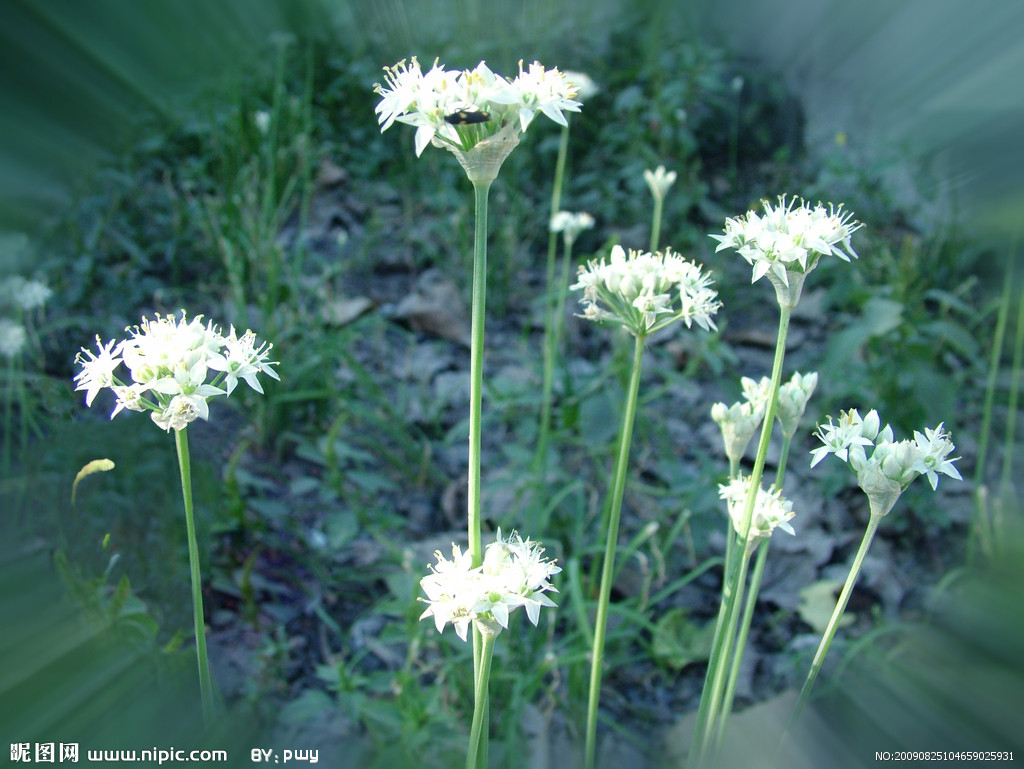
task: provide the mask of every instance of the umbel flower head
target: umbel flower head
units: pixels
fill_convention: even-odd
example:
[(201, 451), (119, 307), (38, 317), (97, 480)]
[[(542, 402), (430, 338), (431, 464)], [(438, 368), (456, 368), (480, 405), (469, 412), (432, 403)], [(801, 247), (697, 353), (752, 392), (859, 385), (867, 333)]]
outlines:
[(421, 587), (428, 597), (421, 600), (429, 605), (420, 618), (433, 617), (439, 633), (450, 621), (461, 639), (465, 642), (469, 625), (475, 621), (482, 632), (495, 635), (503, 628), (507, 629), (510, 613), (520, 606), (524, 607), (531, 622), (537, 624), (541, 607), (556, 606), (546, 593), (557, 592), (548, 579), (562, 570), (551, 560), (543, 558), (543, 547), (513, 532), (504, 539), (499, 528), (496, 541), (487, 546), (481, 567), (472, 568), (469, 551), (464, 552), (453, 542), (451, 559), (435, 551), (436, 565), (431, 565), (431, 573), (421, 579)]
[[(794, 517), (791, 502), (782, 496), (781, 491), (772, 486), (768, 490), (758, 487), (747, 542), (753, 542), (759, 539), (769, 537), (777, 527), (792, 535), (796, 533), (787, 522)], [(730, 518), (734, 529), (738, 536), (744, 535), (741, 529), (747, 500), (750, 490), (751, 476), (740, 476), (719, 487), (721, 498), (726, 501)]]
[(780, 196), (776, 207), (765, 199), (762, 215), (750, 210), (745, 216), (726, 219), (723, 235), (710, 235), (719, 242), (716, 252), (728, 248), (735, 249), (753, 268), (752, 283), (766, 275), (776, 289), (780, 304), (792, 307), (798, 302), (804, 279), (817, 265), (821, 256), (832, 254), (846, 261), (858, 257), (851, 244), (851, 235), (862, 226), (839, 206), (818, 204), (813, 207), (802, 199), (794, 196), (788, 203), (785, 196)]
[(525, 69), (520, 61), (518, 77), (511, 79), (493, 73), (483, 61), (471, 70), (447, 70), (437, 62), (424, 74), (415, 56), (408, 63), (404, 60), (385, 68), (385, 84), (375, 84), (374, 91), (382, 97), (375, 110), (383, 132), (396, 121), (416, 126), (415, 147), (418, 157), (429, 144), (449, 149), (456, 155), (474, 182), (482, 179), (493, 180), (503, 160), (516, 145), (538, 112), (563, 125), (567, 124), (564, 111), (578, 111), (581, 103), (576, 101), (577, 89), (556, 69), (546, 69), (537, 61)]
[(712, 317), (718, 310), (717, 292), (710, 288), (711, 280), (698, 265), (685, 259), (668, 249), (663, 252), (641, 252), (630, 249), (628, 253), (617, 245), (612, 248), (609, 260), (591, 260), (588, 265), (579, 267), (577, 283), (570, 288), (583, 290), (584, 318), (623, 326), (637, 337), (646, 336), (681, 319), (689, 327), (694, 323), (708, 331), (716, 327)]
[(15, 275), (4, 280), (0, 285), (0, 302), (14, 306), (26, 311), (42, 307), (52, 295), (52, 290), (44, 283), (37, 280), (27, 279), (19, 275)]
[[(111, 418), (123, 410), (149, 411), (154, 422), (163, 429), (180, 431), (197, 418), (209, 419), (209, 398), (230, 395), (241, 379), (258, 392), (264, 392), (256, 375), (263, 373), (275, 379), (280, 379), (271, 366), (278, 365), (268, 359), (272, 344), (257, 345), (255, 334), (249, 330), (239, 338), (233, 326), (226, 337), (212, 322), (203, 325), (201, 314), (189, 320), (183, 310), (180, 318), (156, 315), (155, 319), (143, 318), (140, 325), (126, 329), (133, 335), (126, 340), (103, 343), (97, 336), (97, 353), (83, 348), (75, 359), (82, 369), (76, 376), (76, 390), (86, 390), (86, 403), (89, 407), (101, 389), (111, 388), (118, 399)], [(130, 381), (122, 381), (114, 372), (123, 364), (129, 369)], [(213, 379), (206, 382), (212, 371)]]
[(578, 212), (558, 211), (551, 219), (549, 227), (552, 232), (562, 232), (566, 247), (571, 247), (580, 233), (594, 227), (594, 218), (587, 212)]
[(958, 458), (948, 458), (955, 448), (941, 422), (935, 429), (925, 429), (924, 434), (914, 431), (914, 440), (894, 441), (892, 428), (887, 424), (883, 427), (876, 411), (872, 410), (862, 418), (856, 409), (842, 412), (837, 423), (829, 416), (827, 424), (819, 425), (816, 435), (823, 445), (812, 451), (812, 468), (830, 453), (848, 463), (857, 474), (858, 484), (868, 497), (872, 517), (882, 517), (890, 511), (901, 494), (914, 479), (922, 474), (926, 476), (933, 490), (937, 488), (938, 472), (962, 481), (961, 475), (953, 464)]

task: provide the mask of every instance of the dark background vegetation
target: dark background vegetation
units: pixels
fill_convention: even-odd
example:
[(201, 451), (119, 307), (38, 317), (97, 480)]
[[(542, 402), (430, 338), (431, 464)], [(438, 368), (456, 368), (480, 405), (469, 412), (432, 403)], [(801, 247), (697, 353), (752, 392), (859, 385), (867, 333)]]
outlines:
[[(662, 240), (712, 269), (724, 303), (719, 335), (676, 335), (650, 349), (622, 538), (629, 546), (617, 591), (604, 700), (608, 752), (654, 763), (685, 748), (685, 714), (695, 709), (703, 675), (698, 631), (714, 613), (716, 570), (686, 578), (722, 548), (716, 486), (726, 473), (708, 407), (738, 397), (740, 375), (767, 375), (776, 317), (770, 292), (737, 256), (714, 253), (709, 237), (730, 217), (782, 192), (844, 203), (867, 226), (854, 237), (860, 261), (821, 265), (795, 322), (786, 372), (818, 370), (822, 379), (789, 471), (805, 540), (783, 547), (762, 603), (739, 704), (748, 707), (800, 685), (816, 636), (799, 589), (842, 577), (864, 522), (864, 505), (844, 467), (805, 469), (812, 422), (846, 407), (877, 408), (902, 437), (944, 420), (958, 446), (965, 485), (944, 478), (936, 495), (917, 481), (885, 524), (852, 609), (857, 620), (840, 640), (806, 756), (825, 749), (841, 765), (867, 765), (877, 748), (1013, 750), (1003, 712), (1021, 712), (1015, 573), (963, 571), (977, 480), (997, 489), (1001, 455), (1019, 456), (1012, 441), (977, 468), (987, 368), (1004, 271), (1021, 218), (1023, 15), (1011, 2), (520, 2), (34, 2), (7, 0), (0, 7), (0, 222), (29, 241), (1, 255), (0, 273), (42, 277), (55, 291), (18, 379), (28, 386), (4, 437), (16, 458), (3, 479), (0, 674), (3, 741), (79, 741), (94, 747), (228, 747), (239, 766), (255, 747), (317, 748), (330, 765), (446, 765), (461, 762), (471, 685), (465, 645), (418, 622), (417, 585), (433, 550), (461, 536), (465, 463), (464, 318), (448, 310), (467, 295), (472, 212), (468, 185), (451, 157), (430, 148), (417, 160), (405, 127), (380, 134), (372, 113), (382, 66), (406, 57), (514, 74), (519, 59), (590, 73), (602, 89), (573, 120), (566, 208), (592, 212), (599, 225), (576, 244), (581, 259), (616, 243), (646, 246), (651, 204), (641, 171), (663, 163), (680, 175), (666, 202)], [(585, 621), (624, 374), (609, 332), (571, 320), (546, 487), (531, 488), (549, 190), (559, 132), (539, 118), (505, 166), (493, 191), (484, 485), (487, 523), (542, 539), (564, 567), (557, 620), (502, 636), (495, 665), (494, 754), (505, 766), (564, 757), (576, 737), (585, 682)], [(74, 351), (149, 314), (186, 308), (273, 340), (283, 382), (263, 398), (216, 404), (209, 423), (191, 429), (212, 664), (229, 713), (215, 733), (199, 738), (183, 526), (172, 442), (137, 414), (106, 421), (103, 402), (89, 413), (72, 387)], [(117, 470), (85, 480), (73, 508), (70, 481), (87, 460), (110, 456)], [(1009, 422), (1009, 352), (996, 379), (995, 426)], [(903, 702), (904, 724), (877, 702)], [(255, 124), (258, 110), (273, 116), (269, 135)]]

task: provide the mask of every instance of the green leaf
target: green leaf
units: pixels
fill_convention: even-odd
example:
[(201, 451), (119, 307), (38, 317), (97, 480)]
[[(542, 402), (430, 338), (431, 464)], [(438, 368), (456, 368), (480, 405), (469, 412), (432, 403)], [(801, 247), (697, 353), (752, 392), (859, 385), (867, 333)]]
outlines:
[(675, 608), (670, 610), (657, 621), (653, 636), (653, 654), (659, 661), (676, 670), (681, 670), (690, 664), (708, 659), (710, 654), (713, 631), (713, 622), (701, 627), (688, 618), (688, 610), (681, 608)]
[(80, 481), (84, 478), (98, 472), (105, 472), (114, 469), (115, 465), (113, 461), (105, 458), (90, 461), (78, 472), (73, 482), (71, 498), (72, 505), (75, 504), (77, 488)]
[[(801, 601), (798, 607), (798, 612), (802, 620), (812, 627), (817, 633), (823, 633), (826, 629), (837, 602), (838, 591), (842, 588), (843, 582), (836, 580), (822, 580), (802, 589), (799, 594)], [(855, 615), (847, 613), (839, 621), (838, 627), (844, 627), (854, 622)]]

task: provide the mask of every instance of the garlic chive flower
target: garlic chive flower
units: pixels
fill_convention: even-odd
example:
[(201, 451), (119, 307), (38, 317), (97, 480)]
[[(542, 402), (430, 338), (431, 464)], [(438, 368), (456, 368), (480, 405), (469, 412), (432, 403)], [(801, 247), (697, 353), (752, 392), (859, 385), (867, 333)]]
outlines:
[[(769, 537), (777, 527), (792, 536), (795, 532), (788, 522), (794, 517), (792, 502), (782, 496), (781, 491), (772, 486), (768, 490), (758, 487), (747, 542), (752, 543), (759, 539)], [(729, 515), (735, 532), (741, 537), (745, 505), (750, 491), (751, 476), (741, 476), (719, 486), (720, 498), (726, 501)]]
[(423, 72), (415, 56), (407, 63), (404, 59), (392, 67), (385, 67), (385, 84), (375, 84), (374, 91), (382, 97), (375, 110), (383, 132), (396, 121), (416, 127), (415, 146), (418, 157), (429, 144), (467, 153), (480, 143), (501, 134), (508, 126), (515, 144), (539, 111), (561, 125), (567, 124), (563, 112), (579, 111), (576, 88), (556, 69), (546, 69), (537, 61), (524, 70), (520, 61), (518, 77), (510, 79), (494, 73), (482, 61), (472, 70), (447, 70), (436, 61), (427, 73)]
[(27, 311), (42, 307), (52, 295), (52, 290), (43, 282), (31, 279), (27, 279), (19, 275), (14, 275), (0, 283), (0, 302), (18, 307), (23, 310)]
[(755, 409), (759, 409), (762, 415), (766, 409), (771, 396), (771, 379), (763, 376), (760, 380), (756, 381), (748, 377), (741, 377), (741, 385), (744, 397)]
[[(128, 339), (104, 343), (96, 337), (97, 353), (83, 348), (75, 359), (81, 370), (75, 377), (77, 390), (86, 390), (86, 405), (90, 407), (100, 390), (111, 387), (117, 399), (111, 419), (123, 410), (151, 412), (151, 418), (161, 429), (180, 431), (197, 418), (209, 419), (209, 398), (230, 395), (240, 378), (259, 393), (264, 392), (256, 376), (261, 373), (279, 380), (278, 374), (270, 367), (278, 364), (268, 360), (271, 344), (257, 345), (254, 333), (248, 330), (239, 340), (234, 329), (225, 337), (211, 321), (204, 326), (201, 315), (188, 320), (183, 310), (180, 318), (158, 315), (153, 319), (143, 318), (140, 325), (126, 329), (133, 335)], [(114, 375), (122, 363), (128, 368), (131, 382), (126, 382)], [(211, 371), (216, 372), (211, 382), (207, 381)]]
[(24, 326), (12, 320), (3, 317), (0, 321), (0, 354), (7, 358), (13, 358), (21, 353), (26, 344), (27, 338), (26, 330)]
[(710, 288), (711, 280), (697, 264), (686, 260), (670, 250), (654, 253), (631, 250), (627, 253), (621, 246), (615, 245), (609, 259), (591, 260), (588, 265), (579, 267), (577, 283), (570, 288), (583, 290), (584, 318), (623, 326), (637, 337), (644, 337), (681, 319), (689, 327), (694, 323), (708, 331), (716, 327), (712, 317), (718, 310), (717, 292)]
[(580, 233), (586, 230), (593, 228), (595, 223), (593, 218), (589, 213), (583, 212), (576, 213), (565, 211), (560, 211), (551, 218), (549, 227), (551, 232), (562, 232), (566, 247), (571, 247)]
[(926, 476), (933, 490), (937, 488), (938, 472), (962, 481), (960, 473), (953, 464), (958, 458), (948, 459), (955, 447), (941, 422), (935, 429), (926, 429), (924, 434), (915, 431), (913, 440), (894, 441), (891, 425), (882, 426), (877, 412), (872, 410), (863, 419), (855, 409), (841, 414), (836, 424), (830, 416), (827, 424), (819, 425), (816, 435), (824, 445), (812, 451), (812, 467), (830, 453), (848, 463), (857, 475), (858, 484), (868, 497), (872, 517), (882, 517), (890, 511), (901, 494), (918, 475)]
[(659, 165), (656, 170), (652, 171), (648, 169), (643, 171), (643, 177), (649, 188), (653, 197), (657, 200), (663, 200), (666, 193), (676, 181), (677, 175), (675, 171), (667, 171), (663, 165)]
[(731, 465), (738, 465), (753, 435), (764, 417), (765, 407), (764, 401), (757, 403), (748, 400), (736, 402), (730, 406), (720, 402), (713, 405), (711, 411), (711, 417), (719, 426), (722, 433), (724, 449)]
[(538, 543), (523, 539), (514, 532), (504, 539), (499, 528), (496, 541), (487, 546), (481, 566), (472, 569), (470, 553), (453, 543), (451, 560), (435, 551), (436, 565), (431, 565), (431, 573), (421, 579), (421, 587), (428, 598), (420, 599), (429, 605), (420, 618), (433, 617), (438, 632), (442, 632), (447, 624), (451, 622), (461, 640), (466, 641), (469, 627), (474, 621), (483, 632), (495, 635), (503, 628), (507, 629), (510, 614), (520, 606), (524, 607), (531, 624), (538, 625), (540, 608), (556, 606), (546, 593), (557, 592), (548, 579), (562, 570), (552, 561), (542, 557), (544, 550)]
[(851, 244), (851, 236), (862, 225), (840, 206), (818, 204), (813, 207), (798, 196), (788, 200), (781, 195), (776, 206), (763, 200), (763, 214), (752, 211), (741, 217), (726, 219), (723, 235), (710, 235), (720, 242), (715, 252), (730, 248), (734, 249), (753, 267), (752, 283), (767, 275), (775, 287), (780, 303), (792, 307), (797, 303), (804, 279), (817, 265), (821, 255), (834, 255), (846, 261), (858, 257)]
[(816, 388), (818, 377), (817, 372), (811, 372), (805, 375), (799, 372), (795, 372), (789, 381), (780, 385), (776, 409), (776, 415), (782, 426), (783, 435), (792, 438), (796, 431), (800, 420), (804, 413), (808, 401)]
[(590, 76), (582, 72), (565, 70), (563, 73), (565, 79), (576, 91), (576, 101), (584, 102), (598, 93), (600, 89)]

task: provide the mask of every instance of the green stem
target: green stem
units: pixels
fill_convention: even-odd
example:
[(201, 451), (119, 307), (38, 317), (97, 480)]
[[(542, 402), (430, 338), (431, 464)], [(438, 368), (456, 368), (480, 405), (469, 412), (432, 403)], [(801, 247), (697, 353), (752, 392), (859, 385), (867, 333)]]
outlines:
[(474, 685), (474, 710), (466, 762), (467, 769), (487, 769), (487, 743), (486, 736), (488, 716), (488, 689), (493, 647), (497, 636), (490, 633), (481, 633), (482, 641), (479, 667), (475, 674)]
[(545, 353), (540, 422), (538, 430), (538, 442), (534, 465), (535, 477), (539, 492), (546, 482), (546, 469), (551, 417), (551, 394), (553, 387), (553, 373), (555, 353), (557, 345), (557, 336), (553, 330), (564, 297), (560, 300), (557, 293), (553, 291), (555, 278), (558, 233), (550, 229), (550, 223), (560, 210), (560, 204), (564, 182), (569, 134), (569, 127), (567, 123), (562, 128), (553, 184), (549, 222), (549, 237), (546, 266), (546, 288), (549, 300), (545, 320)]
[[(469, 552), (473, 569), (482, 565), (483, 555), (481, 528), (481, 488), (480, 484), (481, 464), (483, 361), (486, 297), (487, 249), (487, 223), (488, 197), (491, 181), (474, 181), (475, 214), (474, 253), (471, 312), (469, 447), (467, 522)], [(474, 623), (473, 640), (474, 677), (478, 680), (484, 662), (484, 649), (486, 641)], [(470, 753), (467, 762), (477, 754)]]
[(780, 452), (780, 457), (774, 485), (776, 489), (782, 489), (785, 476), (785, 471), (792, 439), (792, 435), (783, 434), (783, 441)]
[(730, 715), (743, 655), (761, 583), (770, 542), (770, 537), (760, 546), (756, 562), (744, 600), (744, 610), (737, 637), (717, 729), (715, 749), (717, 754), (721, 749), (727, 725)]
[[(705, 750), (718, 722), (725, 682), (726, 667), (732, 655), (733, 637), (738, 614), (737, 603), (742, 600), (741, 591), (746, 577), (748, 558), (732, 558), (727, 566), (718, 616), (705, 680), (690, 754), (694, 765), (699, 765), (705, 758)], [(746, 542), (749, 534), (757, 492), (762, 477), (776, 410), (790, 316), (792, 308), (781, 304), (779, 324), (770, 388), (771, 393), (763, 422), (748, 495), (738, 537), (740, 543)], [(733, 536), (731, 520), (727, 536)]]
[(1013, 467), (1015, 430), (1018, 398), (1020, 389), (1021, 375), (1024, 362), (1024, 301), (1019, 301), (1017, 311), (1017, 320), (1010, 377), (1009, 396), (1007, 404), (1007, 416), (1005, 428), (1003, 458), (1000, 487), (1000, 493), (1004, 494), (1011, 484)]
[(14, 380), (16, 375), (15, 368), (14, 356), (10, 356), (8, 361), (4, 403), (4, 433), (3, 458), (2, 479), (6, 480), (11, 474), (11, 456), (13, 416), (13, 400)]
[(969, 566), (973, 565), (979, 546), (984, 553), (990, 550), (992, 538), (991, 523), (989, 519), (983, 494), (984, 485), (985, 463), (990, 433), (997, 379), (1011, 301), (1011, 289), (1013, 281), (1014, 254), (1012, 250), (1008, 261), (1003, 290), (1000, 300), (991, 351), (981, 425), (974, 474), (975, 511), (973, 524), (969, 532), (967, 561)]
[(468, 545), (473, 568), (482, 565), (482, 549), (480, 511), (481, 431), (482, 402), (487, 260), (487, 221), (489, 181), (474, 182), (475, 204), (475, 226), (471, 321), (469, 449), (468, 486)]
[(659, 243), (663, 208), (663, 200), (661, 196), (653, 195), (654, 205), (652, 221), (651, 234), (650, 251), (653, 252), (657, 251)]
[(595, 758), (597, 717), (599, 700), (608, 609), (614, 570), (614, 558), (627, 473), (631, 439), (635, 417), (642, 364), (644, 337), (636, 336), (635, 341), (632, 372), (626, 397), (620, 441), (616, 464), (606, 542), (595, 624), (585, 744), (585, 769), (593, 769)]
[(194, 523), (189, 450), (186, 429), (175, 431), (175, 439), (180, 472), (185, 512), (191, 577), (194, 626), (196, 641), (196, 651), (204, 722), (207, 727), (211, 725), (214, 712), (214, 690), (207, 655), (199, 556)]
[(869, 522), (841, 593), (811, 665), (811, 668), (802, 688), (798, 699), (783, 736), (783, 740), (800, 717), (822, 665), (825, 656), (830, 646), (841, 619), (844, 613), (864, 560), (882, 517), (873, 515)]

